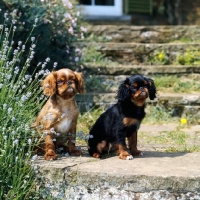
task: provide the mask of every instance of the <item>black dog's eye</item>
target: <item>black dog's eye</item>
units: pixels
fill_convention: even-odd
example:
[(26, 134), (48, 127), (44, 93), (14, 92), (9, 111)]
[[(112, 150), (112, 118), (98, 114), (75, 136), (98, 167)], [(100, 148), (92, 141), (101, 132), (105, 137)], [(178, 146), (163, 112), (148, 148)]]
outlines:
[(137, 88), (138, 86), (138, 84), (137, 83), (133, 83), (133, 87)]

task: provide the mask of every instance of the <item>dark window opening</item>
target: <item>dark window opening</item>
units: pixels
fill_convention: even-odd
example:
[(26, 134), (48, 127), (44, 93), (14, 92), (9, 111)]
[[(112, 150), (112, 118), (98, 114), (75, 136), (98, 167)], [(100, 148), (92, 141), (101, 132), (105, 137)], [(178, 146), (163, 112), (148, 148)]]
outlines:
[(108, 6), (114, 6), (114, 0), (95, 0), (95, 5), (99, 5)]
[[(114, 6), (114, 0), (97, 0), (93, 1), (95, 5), (108, 6)], [(86, 5), (92, 5), (92, 0), (79, 0), (79, 4)]]
[(79, 0), (79, 3), (83, 5), (91, 5), (92, 4), (92, 0)]

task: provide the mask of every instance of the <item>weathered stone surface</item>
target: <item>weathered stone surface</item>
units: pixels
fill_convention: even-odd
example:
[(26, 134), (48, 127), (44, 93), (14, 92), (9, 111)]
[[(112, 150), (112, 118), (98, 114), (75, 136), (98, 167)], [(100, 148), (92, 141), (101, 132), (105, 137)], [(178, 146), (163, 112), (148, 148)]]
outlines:
[[(157, 95), (157, 99), (153, 100), (154, 101), (147, 100), (147, 104), (154, 105), (161, 105), (165, 107), (172, 112), (174, 116), (177, 116), (182, 117), (180, 116), (189, 114), (195, 116), (199, 116), (200, 112), (200, 94), (161, 94), (161, 93)], [(112, 105), (117, 102), (116, 97), (115, 99), (116, 93), (89, 93), (82, 95), (78, 94), (76, 97), (76, 100), (78, 104), (80, 111), (83, 112), (90, 110), (92, 107), (97, 106), (102, 106), (106, 108), (110, 107)]]
[(195, 40), (199, 39), (200, 31), (200, 26), (135, 26), (127, 25), (123, 26), (117, 25), (96, 25), (94, 26), (88, 26), (88, 33), (92, 35), (103, 36), (109, 41), (116, 42), (124, 42), (151, 43), (163, 43), (170, 42), (176, 40), (186, 39)]
[[(157, 194), (157, 198), (161, 197), (165, 200), (169, 199), (169, 196), (174, 197), (188, 193), (187, 195), (196, 196), (200, 195), (200, 177), (199, 173), (200, 167), (200, 153), (173, 153), (151, 152), (145, 152), (144, 157), (136, 158), (132, 160), (121, 160), (116, 156), (104, 159), (94, 159), (84, 154), (82, 158), (68, 157), (61, 157), (56, 161), (48, 162), (41, 159), (38, 163), (39, 170), (44, 176), (47, 188), (51, 184), (51, 193), (58, 191), (57, 196), (60, 191), (63, 195), (74, 196), (79, 195), (82, 197), (90, 195), (94, 197), (98, 197), (104, 195), (108, 198), (109, 197), (108, 192), (115, 194), (127, 195), (128, 199), (134, 196), (144, 194), (148, 197), (154, 196), (152, 192), (153, 191)], [(60, 169), (63, 173), (59, 173)], [(112, 199), (112, 195), (111, 197), (108, 199)]]
[(154, 56), (153, 53), (157, 51), (157, 52), (161, 52), (164, 51), (167, 55), (170, 62), (173, 62), (179, 54), (186, 52), (186, 50), (191, 49), (200, 50), (200, 44), (198, 43), (193, 43), (183, 44), (179, 43), (165, 44), (153, 44), (131, 43), (115, 43), (109, 42), (111, 43), (83, 43), (79, 45), (83, 47), (86, 46), (95, 46), (96, 50), (97, 50), (105, 54), (107, 58), (108, 58), (112, 61), (118, 62), (121, 63), (137, 64), (141, 63), (145, 64), (149, 64), (151, 63), (149, 60), (150, 56)]
[(107, 77), (111, 75), (116, 77), (118, 75), (123, 76), (127, 75), (129, 76), (133, 74), (137, 74), (150, 75), (155, 74), (153, 75), (160, 74), (170, 74), (168, 75), (179, 74), (200, 73), (200, 66), (191, 66), (183, 65), (185, 66), (179, 65), (132, 65), (128, 64), (126, 65), (108, 64), (95, 66), (91, 64), (87, 64), (86, 66), (85, 64), (83, 71), (88, 75), (102, 75), (107, 76)]
[[(59, 155), (57, 160), (53, 161), (46, 161), (41, 157), (33, 162), (38, 166), (38, 176), (42, 175), (42, 186), (57, 199), (79, 199), (83, 200), (94, 199), (107, 199), (111, 200), (122, 199), (134, 199), (143, 200), (156, 199), (171, 200), (200, 199), (200, 153), (167, 153), (160, 151), (153, 151), (148, 147), (146, 148), (145, 144), (139, 146), (140, 150), (144, 151), (144, 157), (136, 157), (132, 160), (121, 160), (116, 156), (112, 156), (101, 159), (95, 159), (88, 156), (87, 148), (83, 147), (83, 153), (82, 157), (78, 157)], [(148, 132), (151, 136), (154, 132), (171, 131), (176, 130), (176, 125), (144, 125), (142, 124), (139, 132)], [(200, 128), (199, 124), (194, 126), (186, 126), (184, 130), (190, 134), (199, 132)]]
[[(166, 104), (166, 102), (170, 104), (190, 105), (200, 105), (200, 94), (161, 94), (161, 93), (157, 95), (158, 98), (152, 101), (148, 100), (147, 99), (147, 103), (153, 102), (156, 103), (161, 103), (161, 104), (165, 102)], [(94, 93), (88, 93), (83, 95), (79, 94), (76, 96), (76, 100), (78, 103), (85, 102), (98, 104), (101, 103), (115, 103), (117, 102), (115, 98), (116, 94), (114, 93), (100, 93), (102, 94)]]

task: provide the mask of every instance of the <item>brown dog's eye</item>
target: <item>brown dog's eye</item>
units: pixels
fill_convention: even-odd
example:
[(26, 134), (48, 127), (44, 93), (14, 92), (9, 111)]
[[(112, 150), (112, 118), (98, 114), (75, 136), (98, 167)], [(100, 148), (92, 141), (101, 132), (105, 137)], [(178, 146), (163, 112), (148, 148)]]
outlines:
[(63, 83), (63, 81), (62, 80), (58, 80), (57, 83), (59, 85)]

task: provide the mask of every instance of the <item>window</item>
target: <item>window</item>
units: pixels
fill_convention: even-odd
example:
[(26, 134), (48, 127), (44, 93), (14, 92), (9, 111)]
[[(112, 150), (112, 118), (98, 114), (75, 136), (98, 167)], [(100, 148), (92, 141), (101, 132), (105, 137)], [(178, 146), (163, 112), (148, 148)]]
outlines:
[(79, 0), (79, 3), (83, 5), (94, 5), (109, 6), (114, 6), (114, 0)]

